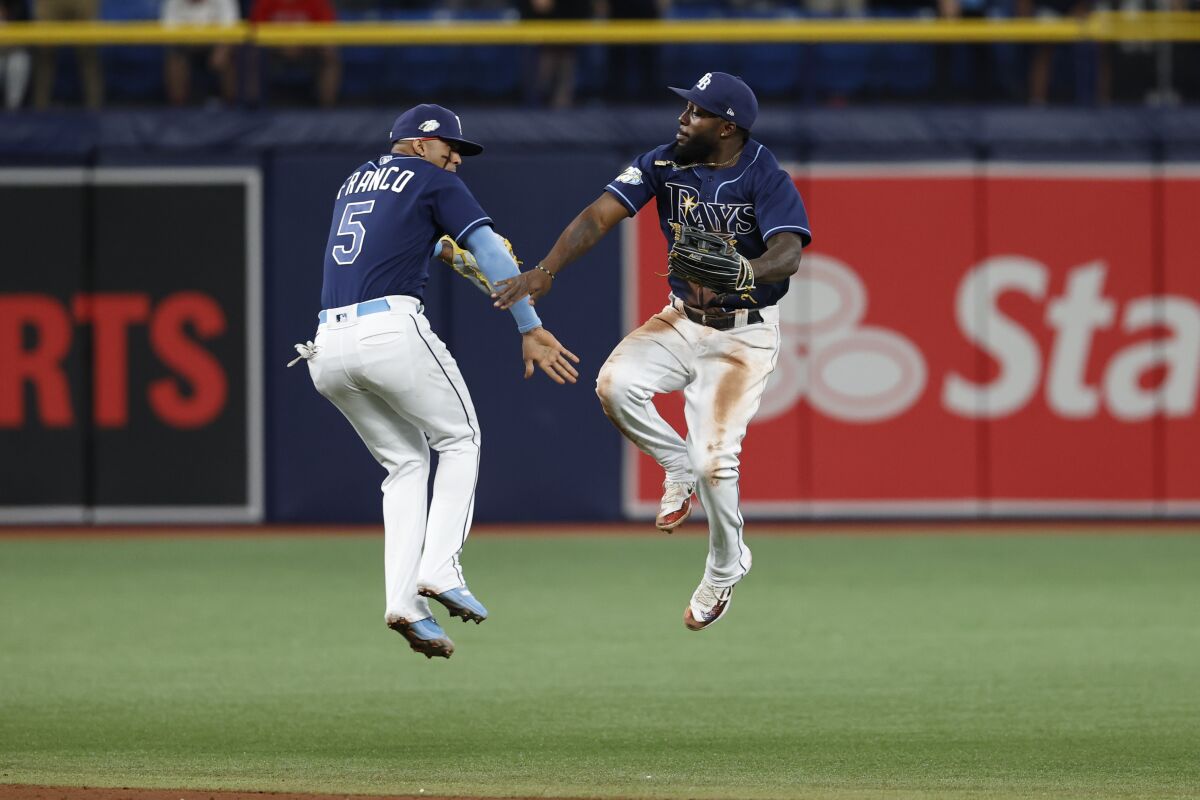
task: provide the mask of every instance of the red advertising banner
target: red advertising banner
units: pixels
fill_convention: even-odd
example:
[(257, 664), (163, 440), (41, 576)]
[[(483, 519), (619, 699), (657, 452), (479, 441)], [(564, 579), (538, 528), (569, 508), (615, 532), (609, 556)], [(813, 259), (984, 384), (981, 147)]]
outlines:
[(246, 168), (108, 167), (93, 169), (0, 169), (0, 238), (14, 247), (0, 292), (0, 451), (0, 523), (257, 522), (263, 517), (261, 317), (261, 192), (259, 171)]
[[(1200, 275), (1195, 258), (1200, 249), (1200, 169), (1081, 165), (944, 165), (818, 167), (794, 173), (810, 213), (815, 238), (780, 307), (783, 346), (776, 369), (744, 444), (741, 472), (743, 507), (762, 516), (851, 516), (1176, 515), (1200, 513)], [(667, 289), (663, 278), (666, 246), (650, 207), (626, 230), (626, 325), (630, 329), (664, 306)], [(624, 478), (625, 510), (631, 516), (653, 516), (661, 491), (662, 471), (628, 444)], [(681, 400), (669, 395), (655, 400), (665, 419), (684, 431)]]

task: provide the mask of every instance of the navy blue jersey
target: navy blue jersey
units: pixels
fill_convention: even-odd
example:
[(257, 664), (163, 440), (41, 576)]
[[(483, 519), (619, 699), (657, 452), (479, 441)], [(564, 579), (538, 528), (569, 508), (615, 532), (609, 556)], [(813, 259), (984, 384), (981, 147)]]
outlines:
[[(792, 180), (767, 148), (750, 138), (736, 164), (719, 170), (706, 167), (677, 168), (671, 165), (675, 144), (663, 145), (639, 157), (605, 188), (634, 215), (652, 198), (656, 198), (660, 225), (669, 247), (673, 245), (682, 225), (733, 236), (737, 251), (751, 260), (766, 252), (766, 241), (778, 233), (791, 232), (800, 236), (806, 247), (812, 239), (804, 204)], [(761, 307), (776, 304), (788, 290), (791, 281), (758, 285), (753, 292), (718, 294), (672, 275), (668, 278), (673, 294), (694, 307), (731, 309)]]
[(409, 295), (422, 300), (434, 243), (445, 233), (461, 243), (473, 229), (492, 222), (458, 176), (415, 156), (386, 155), (358, 167), (341, 186), (335, 203), (325, 257), (322, 296), (322, 308), (335, 308), (389, 295)]

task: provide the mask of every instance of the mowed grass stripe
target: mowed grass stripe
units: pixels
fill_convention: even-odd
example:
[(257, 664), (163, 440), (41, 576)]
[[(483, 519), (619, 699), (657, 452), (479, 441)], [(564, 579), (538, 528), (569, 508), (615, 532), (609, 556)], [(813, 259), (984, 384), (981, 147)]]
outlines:
[(459, 647), (450, 662), (426, 661), (382, 626), (382, 539), (298, 537), (0, 541), (0, 783), (220, 788), (375, 794), (704, 798), (1011, 797), (1198, 797), (1200, 782), (1200, 536), (1071, 535), (751, 537), (756, 568), (736, 593), (727, 619), (699, 634), (684, 630), (681, 615), (702, 567), (706, 542), (699, 536), (656, 536), (479, 537), (465, 551), (466, 574), (494, 616), (481, 626), (444, 623)]

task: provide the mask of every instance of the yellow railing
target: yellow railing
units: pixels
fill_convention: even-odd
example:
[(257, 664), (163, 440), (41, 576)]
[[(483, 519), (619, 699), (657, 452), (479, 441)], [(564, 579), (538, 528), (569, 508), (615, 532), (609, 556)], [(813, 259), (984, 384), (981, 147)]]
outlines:
[(1080, 19), (1037, 19), (963, 20), (923, 19), (897, 20), (859, 19), (731, 19), (648, 21), (508, 21), (350, 22), (330, 24), (238, 24), (230, 26), (164, 26), (155, 22), (53, 23), (20, 22), (0, 25), (0, 46), (242, 44), (270, 47), (326, 45), (350, 46), (433, 45), (636, 44), (896, 42), (950, 43), (977, 42), (1200, 41), (1200, 12), (1121, 13), (1099, 12)]

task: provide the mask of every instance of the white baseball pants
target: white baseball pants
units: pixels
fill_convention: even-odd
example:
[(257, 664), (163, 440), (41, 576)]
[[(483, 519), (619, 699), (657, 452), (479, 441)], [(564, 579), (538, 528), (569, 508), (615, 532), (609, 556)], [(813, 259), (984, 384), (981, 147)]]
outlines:
[[(386, 617), (415, 621), (431, 615), (427, 601), (416, 593), (422, 587), (438, 593), (466, 585), (458, 558), (471, 526), (480, 453), (480, 429), (473, 404), (455, 360), (431, 329), (415, 297), (388, 296), (390, 310), (358, 317), (355, 305), (328, 310), (313, 342), (319, 350), (308, 363), (314, 386), (341, 411), (388, 474), (382, 484), (385, 547)], [(430, 466), (430, 446), (440, 455), (431, 500), (426, 501)]]
[[(610, 420), (631, 441), (663, 467), (668, 481), (696, 482), (697, 493), (708, 516), (710, 535), (705, 580), (718, 587), (734, 585), (751, 569), (751, 553), (743, 540), (743, 519), (740, 512), (739, 471), (741, 444), (777, 360), (780, 341), (777, 307), (761, 309), (764, 321), (722, 331), (694, 323), (670, 305), (627, 336), (613, 351), (599, 372), (596, 391)], [(660, 416), (652, 401), (654, 395), (683, 390), (687, 434), (686, 441)]]

